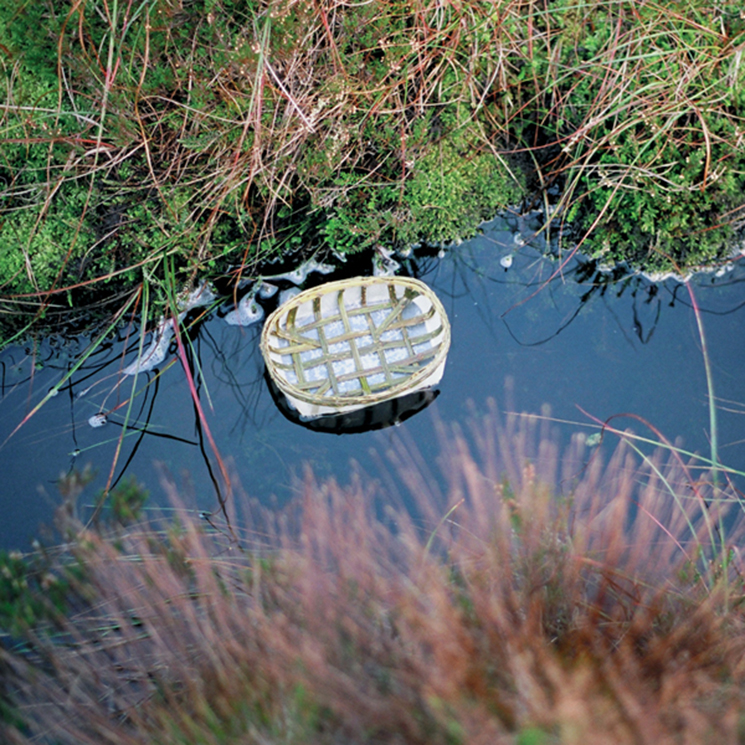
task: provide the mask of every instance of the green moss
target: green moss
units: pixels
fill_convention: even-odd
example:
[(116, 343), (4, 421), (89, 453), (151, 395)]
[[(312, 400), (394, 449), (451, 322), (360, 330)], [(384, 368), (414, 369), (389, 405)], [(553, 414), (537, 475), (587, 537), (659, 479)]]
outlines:
[(12, 219), (5, 219), (0, 230), (0, 244), (4, 247), (0, 259), (0, 274), (6, 283), (10, 282), (14, 292), (31, 293), (62, 285), (60, 279), (68, 280), (80, 278), (75, 269), (83, 259), (93, 242), (93, 227), (84, 218), (85, 192), (74, 188), (64, 188), (65, 193), (51, 203), (49, 212), (40, 220), (38, 213), (28, 208), (12, 213)]
[(406, 184), (404, 202), (410, 211), (410, 219), (406, 229), (399, 232), (404, 241), (422, 239), (431, 243), (463, 240), (474, 235), (480, 223), (493, 217), (499, 209), (503, 209), (519, 200), (523, 187), (513, 175), (515, 171), (514, 162), (511, 169), (505, 158), (498, 158), (473, 139), (462, 137), (453, 137), (434, 144), (413, 167), (413, 176)]
[(57, 90), (57, 46), (63, 15), (57, 15), (49, 9), (47, 3), (30, 0), (0, 0), (0, 42), (4, 49), (3, 61), (5, 65), (16, 66), (23, 86), (35, 85), (41, 87), (47, 87)]
[(527, 728), (520, 730), (516, 738), (516, 745), (547, 745), (552, 742), (556, 742), (558, 738), (552, 738), (550, 734), (543, 729), (538, 727), (527, 727)]
[(407, 176), (395, 184), (361, 182), (358, 174), (346, 174), (334, 179), (333, 185), (340, 195), (329, 211), (329, 217), (322, 230), (326, 242), (331, 248), (344, 252), (357, 251), (379, 245), (408, 245), (418, 242), (436, 244), (462, 241), (474, 235), (480, 223), (493, 217), (497, 211), (518, 202), (524, 190), (524, 179), (513, 159), (497, 156), (473, 135), (456, 132), (433, 142), (424, 142), (415, 148), (411, 163), (404, 164)]

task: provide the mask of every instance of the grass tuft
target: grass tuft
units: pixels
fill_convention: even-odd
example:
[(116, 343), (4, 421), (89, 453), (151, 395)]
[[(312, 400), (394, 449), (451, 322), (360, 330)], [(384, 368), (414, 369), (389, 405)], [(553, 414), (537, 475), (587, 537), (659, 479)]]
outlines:
[[(730, 742), (736, 739), (743, 702), (742, 573), (734, 550), (742, 525), (736, 491), (720, 487), (707, 507), (693, 493), (686, 465), (662, 452), (640, 464), (623, 440), (606, 464), (595, 454), (590, 461), (578, 436), (561, 458), (556, 440), (538, 434), (536, 417), (498, 417), (494, 411), (465, 433), (445, 427), (440, 488), (417, 454), (396, 443), (390, 455), (411, 507), (376, 509), (380, 488), (358, 475), (345, 487), (306, 475), (297, 503), (280, 516), (246, 505), (240, 538), (212, 521), (209, 528), (181, 506), (173, 522), (120, 524), (112, 531), (82, 531), (71, 549), (84, 572), (54, 635), (33, 632), (24, 654), (5, 654), (10, 742), (101, 743), (375, 743)], [(720, 554), (709, 541), (703, 510), (727, 531)], [(707, 497), (716, 492), (703, 472), (694, 487)]]
[[(741, 61), (745, 29), (739, 4), (683, 0), (672, 4), (621, 0), (499, 1), (372, 0), (365, 2), (272, 0), (264, 1), (82, 0), (73, 4), (0, 2), (0, 74), (6, 94), (0, 113), (0, 239), (8, 248), (0, 258), (0, 306), (9, 324), (20, 311), (25, 319), (96, 303), (145, 281), (160, 290), (153, 313), (162, 312), (168, 294), (199, 277), (252, 275), (261, 262), (280, 256), (293, 261), (321, 249), (342, 254), (374, 247), (457, 241), (472, 235), (482, 220), (524, 199), (544, 202), (585, 252), (606, 263), (625, 261), (648, 270), (683, 271), (702, 264), (727, 260), (743, 225), (745, 68)], [(179, 286), (167, 290), (167, 259), (176, 261)]]

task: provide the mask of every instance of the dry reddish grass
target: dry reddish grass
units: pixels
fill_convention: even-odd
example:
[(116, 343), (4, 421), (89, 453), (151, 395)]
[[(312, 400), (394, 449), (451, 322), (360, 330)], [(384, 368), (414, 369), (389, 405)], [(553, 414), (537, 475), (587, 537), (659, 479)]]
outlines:
[(144, 524), (112, 536), (84, 533), (79, 548), (88, 568), (89, 598), (54, 644), (35, 640), (35, 658), (11, 660), (15, 701), (31, 724), (27, 733), (8, 733), (8, 742), (100, 743), (490, 743), (737, 743), (743, 702), (742, 581), (733, 561), (724, 570), (708, 540), (732, 495), (727, 489), (706, 509), (713, 492), (702, 477), (695, 486), (675, 457), (640, 466), (622, 444), (606, 464), (589, 456), (577, 438), (561, 459), (555, 441), (536, 431), (536, 418), (509, 418), (501, 425), (493, 413), (469, 433), (440, 428), (447, 444), (441, 464), (447, 486), (441, 495), (422, 458), (404, 446), (389, 455), (417, 508), (376, 510), (372, 486), (359, 476), (346, 487), (307, 476), (295, 509), (277, 517), (254, 510), (239, 546), (221, 533), (208, 531), (185, 511), (165, 532)]

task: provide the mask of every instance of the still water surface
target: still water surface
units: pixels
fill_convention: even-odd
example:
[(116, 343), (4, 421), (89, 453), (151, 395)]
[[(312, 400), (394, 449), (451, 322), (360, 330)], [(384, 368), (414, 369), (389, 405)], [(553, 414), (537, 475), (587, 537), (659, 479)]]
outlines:
[[(622, 413), (638, 414), (688, 450), (709, 453), (707, 387), (699, 333), (687, 286), (671, 280), (657, 286), (638, 275), (612, 282), (573, 259), (551, 282), (559, 264), (542, 257), (541, 238), (532, 238), (524, 222), (501, 217), (486, 226), (483, 235), (447, 251), (443, 257), (405, 261), (403, 269), (426, 281), (439, 294), (452, 323), (452, 347), (435, 403), (395, 427), (372, 432), (339, 435), (312, 431), (285, 418), (270, 395), (258, 346), (260, 325), (237, 327), (226, 324), (223, 311), (213, 311), (195, 332), (190, 353), (202, 405), (218, 450), (238, 475), (243, 491), (265, 503), (283, 504), (292, 496), (305, 464), (311, 464), (317, 476), (348, 481), (350, 461), (356, 460), (367, 474), (375, 475), (378, 461), (370, 452), (384, 452), (394, 432), (417, 444), (426, 460), (434, 460), (440, 447), (434, 438), (433, 416), (445, 422), (462, 422), (492, 396), (500, 407), (536, 413), (549, 405), (561, 437), (583, 429), (591, 435), (592, 416), (600, 420)], [(64, 376), (86, 347), (88, 339), (51, 339), (4, 351), (1, 356), (0, 443), (1, 494), (0, 548), (27, 548), (43, 524), (49, 525), (61, 499), (55, 483), (61, 475), (91, 463), (97, 475), (80, 500), (83, 512), (107, 481), (131, 474), (150, 489), (153, 504), (167, 504), (160, 482), (164, 471), (175, 478), (189, 507), (214, 512), (218, 505), (213, 479), (219, 470), (207, 438), (200, 427), (181, 363), (172, 353), (156, 371), (139, 374), (129, 430), (115, 459), (133, 381), (120, 372), (137, 357), (137, 335), (124, 329), (120, 338), (104, 345), (26, 422), (27, 415)], [(745, 471), (745, 269), (741, 261), (723, 276), (700, 275), (690, 283), (702, 312), (718, 403), (720, 459), (731, 467)], [(100, 410), (108, 413), (108, 424), (94, 429), (87, 421)], [(649, 435), (638, 421), (618, 419), (612, 423)]]

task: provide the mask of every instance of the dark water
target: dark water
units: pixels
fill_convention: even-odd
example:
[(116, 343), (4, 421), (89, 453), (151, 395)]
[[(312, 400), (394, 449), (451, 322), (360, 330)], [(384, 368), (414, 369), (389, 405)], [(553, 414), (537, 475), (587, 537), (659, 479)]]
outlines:
[[(258, 348), (259, 324), (243, 328), (227, 325), (216, 311), (201, 323), (188, 350), (208, 426), (222, 457), (250, 496), (282, 504), (291, 497), (307, 462), (320, 478), (334, 474), (342, 483), (348, 479), (350, 460), (358, 461), (366, 472), (375, 476), (377, 461), (370, 453), (384, 451), (394, 432), (418, 444), (426, 460), (433, 460), (440, 447), (434, 438), (433, 415), (446, 422), (461, 422), (493, 396), (500, 407), (538, 413), (547, 403), (561, 433), (593, 432), (591, 416), (601, 420), (626, 412), (639, 415), (688, 450), (709, 454), (709, 412), (701, 342), (687, 286), (670, 280), (658, 286), (638, 276), (612, 282), (572, 260), (546, 285), (560, 264), (543, 258), (540, 238), (523, 245), (517, 235), (531, 236), (523, 224), (500, 218), (488, 226), (482, 236), (447, 251), (443, 258), (422, 258), (403, 267), (435, 288), (452, 322), (452, 345), (439, 396), (431, 406), (395, 427), (374, 432), (341, 435), (313, 432), (285, 418), (269, 393)], [(91, 463), (97, 475), (80, 499), (81, 511), (94, 502), (96, 491), (130, 473), (150, 489), (153, 502), (166, 504), (160, 480), (164, 472), (174, 476), (187, 503), (197, 510), (216, 511), (218, 502), (213, 481), (219, 481), (219, 465), (195, 410), (180, 360), (172, 353), (158, 370), (138, 377), (126, 435), (116, 455), (134, 379), (119, 372), (136, 357), (136, 332), (100, 346), (60, 390), (24, 422), (29, 413), (63, 377), (87, 347), (89, 339), (47, 340), (1, 354), (0, 471), (2, 478), (0, 548), (27, 548), (42, 524), (49, 524), (61, 499), (56, 483), (61, 475)], [(733, 468), (745, 470), (745, 271), (740, 262), (722, 276), (701, 275), (690, 282), (703, 319), (718, 401), (719, 459)], [(87, 420), (99, 411), (108, 412), (108, 424), (92, 429)], [(651, 435), (638, 421), (618, 419), (612, 423)], [(499, 260), (513, 254), (513, 264), (505, 271)]]

